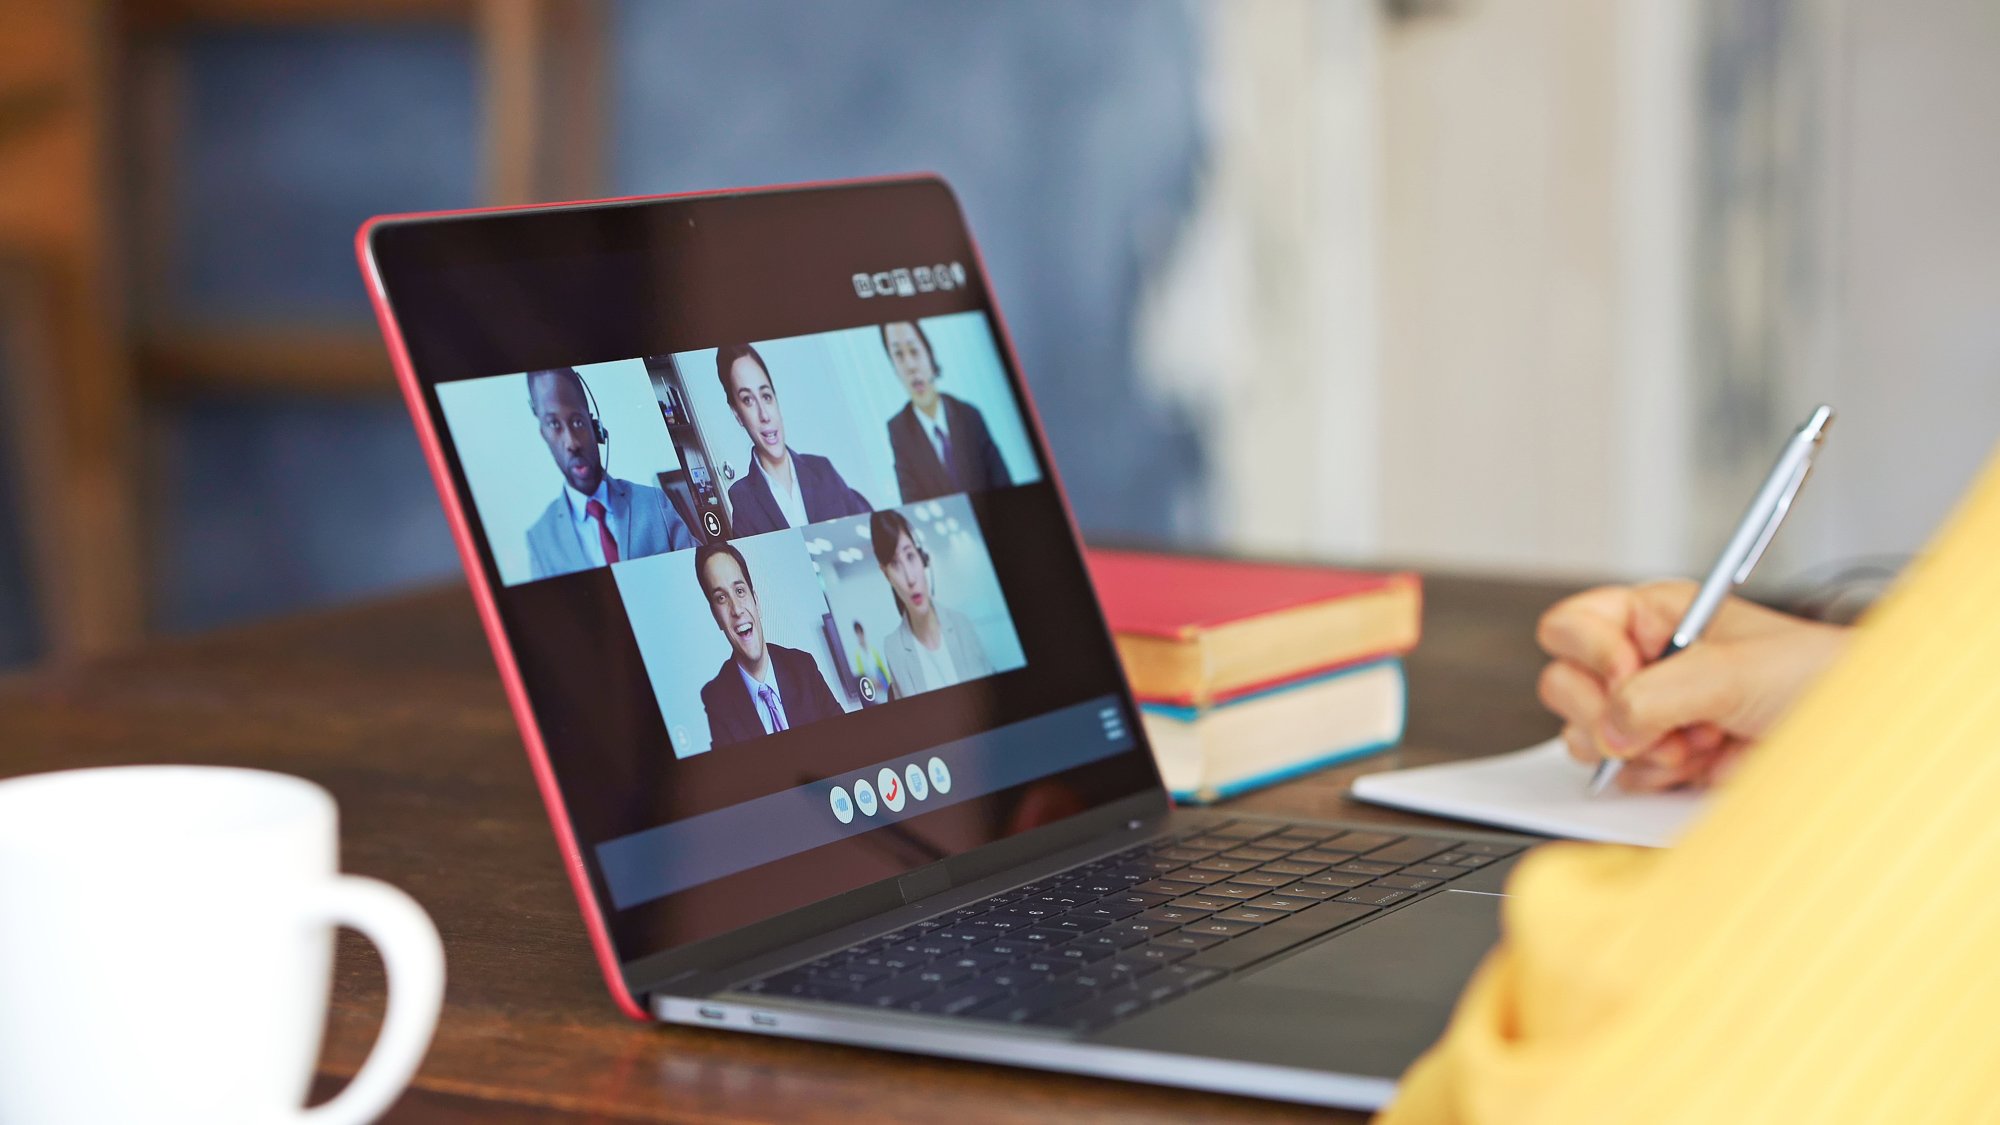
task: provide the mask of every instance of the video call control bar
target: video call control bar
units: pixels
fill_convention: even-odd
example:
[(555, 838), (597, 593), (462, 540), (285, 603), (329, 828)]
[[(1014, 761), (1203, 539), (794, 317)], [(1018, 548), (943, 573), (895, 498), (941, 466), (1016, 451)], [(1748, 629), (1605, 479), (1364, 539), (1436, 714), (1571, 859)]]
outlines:
[(1135, 745), (1114, 695), (1107, 696), (958, 740), (605, 842), (596, 851), (616, 909), (623, 909), (941, 808), (984, 796), (1131, 750)]

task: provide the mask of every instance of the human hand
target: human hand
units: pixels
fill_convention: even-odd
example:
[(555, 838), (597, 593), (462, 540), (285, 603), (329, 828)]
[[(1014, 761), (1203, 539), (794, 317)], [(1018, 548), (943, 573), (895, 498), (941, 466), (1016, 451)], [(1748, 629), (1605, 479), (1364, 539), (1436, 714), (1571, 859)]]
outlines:
[(1564, 599), (1542, 615), (1536, 640), (1552, 659), (1539, 678), (1539, 699), (1566, 722), (1562, 735), (1573, 758), (1591, 765), (1609, 756), (1626, 761), (1618, 782), (1628, 792), (1655, 792), (1687, 784), (1709, 785), (1733, 767), (1744, 749), (1765, 733), (1841, 652), (1849, 630), (1784, 614), (1732, 596), (1725, 601), (1699, 642), (1665, 661), (1657, 660), (1699, 587), (1686, 580), (1602, 587)]

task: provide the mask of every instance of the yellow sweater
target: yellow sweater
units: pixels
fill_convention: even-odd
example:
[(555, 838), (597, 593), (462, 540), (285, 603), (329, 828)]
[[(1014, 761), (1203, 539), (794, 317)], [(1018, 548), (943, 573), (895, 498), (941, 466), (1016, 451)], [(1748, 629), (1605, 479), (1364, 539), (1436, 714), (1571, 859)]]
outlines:
[(1504, 939), (1468, 986), (1445, 1036), (1408, 1074), (1384, 1122), (1695, 1122), (2000, 1121), (2000, 459), (1995, 460), (1900, 587), (1861, 625), (1847, 654), (1768, 737), (1679, 844), (1667, 852), (1569, 843), (1541, 848), (1515, 871), (1504, 907)]

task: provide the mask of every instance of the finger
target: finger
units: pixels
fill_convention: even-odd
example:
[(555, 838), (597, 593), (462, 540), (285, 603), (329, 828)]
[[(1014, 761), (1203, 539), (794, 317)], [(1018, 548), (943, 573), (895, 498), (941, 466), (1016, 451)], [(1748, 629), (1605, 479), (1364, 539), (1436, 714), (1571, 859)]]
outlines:
[(1595, 740), (1588, 729), (1575, 723), (1564, 726), (1561, 737), (1571, 757), (1582, 764), (1593, 766), (1603, 758), (1597, 748)]
[(1654, 765), (1644, 762), (1627, 763), (1618, 775), (1617, 782), (1621, 789), (1629, 793), (1652, 793), (1663, 792), (1684, 784), (1688, 779), (1681, 771)]
[(1677, 579), (1645, 583), (1632, 588), (1632, 607), (1629, 632), (1631, 643), (1637, 647), (1647, 661), (1655, 660), (1671, 641), (1674, 632), (1700, 588), (1691, 581)]
[(1558, 660), (1546, 665), (1538, 680), (1538, 697), (1545, 707), (1568, 723), (1588, 727), (1596, 725), (1602, 714), (1606, 698), (1604, 686), (1592, 674), (1569, 662)]
[(1746, 733), (1745, 708), (1747, 697), (1744, 673), (1726, 645), (1697, 645), (1668, 659), (1647, 666), (1609, 692), (1597, 735), (1614, 756), (1626, 756), (1661, 739), (1667, 732), (1700, 723), (1712, 723), (1732, 733)]
[(1564, 599), (1545, 613), (1538, 623), (1537, 642), (1550, 656), (1577, 664), (1607, 683), (1615, 683), (1634, 672), (1644, 660), (1629, 639), (1632, 609), (1632, 592), (1626, 587), (1602, 587)]

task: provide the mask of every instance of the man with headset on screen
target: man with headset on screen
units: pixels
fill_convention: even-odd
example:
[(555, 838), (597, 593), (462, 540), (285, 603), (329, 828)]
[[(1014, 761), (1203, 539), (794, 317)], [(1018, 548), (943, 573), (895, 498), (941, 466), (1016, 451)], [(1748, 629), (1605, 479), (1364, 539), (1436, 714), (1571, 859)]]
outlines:
[(531, 407), (543, 437), (566, 485), (526, 534), (532, 578), (540, 579), (696, 546), (693, 535), (660, 489), (610, 477), (600, 447), (608, 454), (610, 434), (597, 415), (587, 385), (573, 367), (530, 371), (526, 375)]
[(711, 730), (711, 749), (843, 714), (811, 654), (765, 641), (761, 609), (747, 562), (735, 545), (722, 541), (704, 545), (695, 552), (695, 572), (717, 625), (729, 642), (731, 652), (715, 676), (699, 690)]

